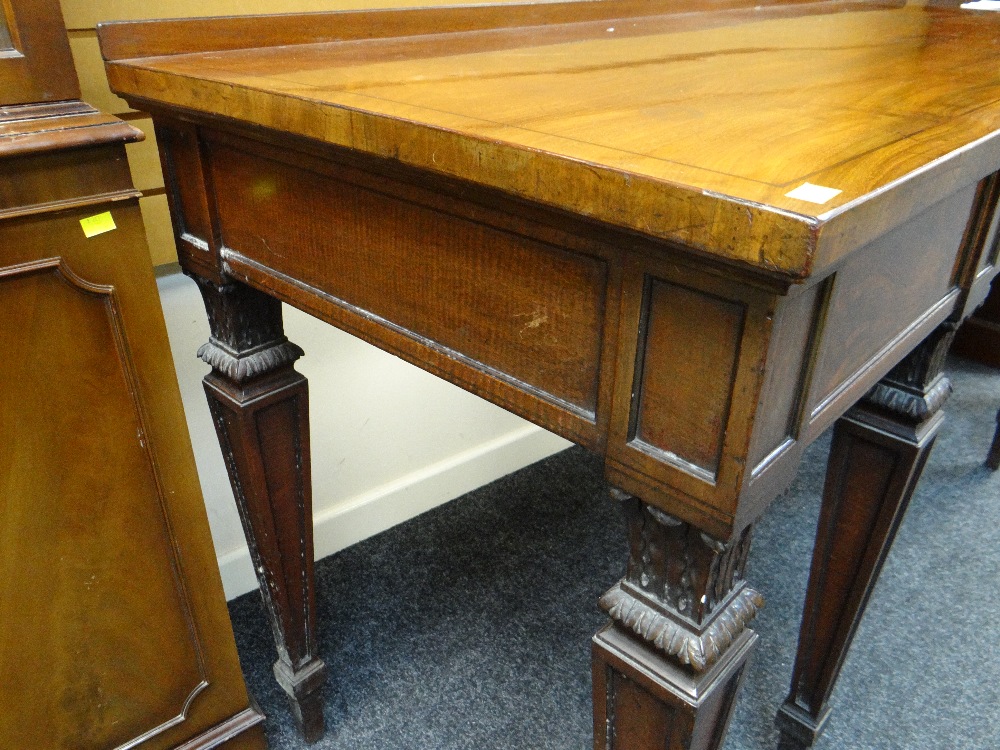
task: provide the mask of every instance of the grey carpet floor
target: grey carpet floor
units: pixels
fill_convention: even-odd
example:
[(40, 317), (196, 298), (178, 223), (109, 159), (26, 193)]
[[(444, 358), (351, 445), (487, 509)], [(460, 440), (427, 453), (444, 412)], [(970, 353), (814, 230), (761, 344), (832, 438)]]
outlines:
[[(317, 581), (321, 655), (330, 669), (325, 709), (328, 732), (315, 750), (585, 750), (592, 747), (589, 638), (605, 620), (595, 601), (622, 573), (625, 558), (624, 530), (616, 505), (609, 499), (598, 459), (572, 448), (317, 563)], [(1000, 742), (1000, 476), (982, 467), (1000, 400), (1000, 373), (956, 359), (950, 365), (956, 392), (946, 407), (948, 416), (832, 697), (835, 710), (817, 750), (996, 750)], [(829, 443), (827, 435), (808, 450), (795, 485), (758, 523), (747, 576), (768, 602), (753, 626), (762, 637), (736, 710), (725, 750), (774, 750), (773, 715), (788, 689)], [(250, 593), (229, 604), (248, 685), (267, 716), (267, 732), (272, 750), (305, 748), (292, 727), (283, 696), (269, 675), (274, 652), (259, 595)]]

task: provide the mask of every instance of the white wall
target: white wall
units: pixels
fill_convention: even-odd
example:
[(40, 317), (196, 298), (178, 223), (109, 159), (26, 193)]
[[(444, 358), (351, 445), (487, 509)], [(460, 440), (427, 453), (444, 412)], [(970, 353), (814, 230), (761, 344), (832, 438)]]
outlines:
[[(569, 446), (568, 442), (293, 308), (284, 307), (286, 336), (307, 352), (295, 367), (309, 379), (315, 542), (317, 560)], [(194, 356), (197, 348), (209, 338), (208, 324), (196, 285), (177, 271), (160, 276), (158, 286), (227, 599), (257, 588), (252, 567), (201, 383), (209, 368)]]

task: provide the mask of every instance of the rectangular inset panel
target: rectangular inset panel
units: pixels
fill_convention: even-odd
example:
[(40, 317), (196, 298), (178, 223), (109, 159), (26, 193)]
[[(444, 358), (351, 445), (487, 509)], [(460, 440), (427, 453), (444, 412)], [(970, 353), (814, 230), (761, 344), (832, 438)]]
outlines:
[(810, 391), (810, 404), (814, 418), (848, 380), (870, 365), (880, 352), (943, 299), (955, 285), (954, 275), (957, 259), (976, 193), (976, 185), (972, 185), (935, 205), (904, 224), (857, 251), (837, 273), (825, 322), (821, 355)]
[(647, 286), (644, 333), (640, 337), (631, 438), (679, 460), (700, 473), (715, 477), (718, 470), (728, 421), (746, 310), (743, 305), (664, 281), (653, 281)]
[(4, 636), (0, 643), (0, 677), (5, 707), (0, 713), (0, 748), (115, 748), (181, 723), (208, 682), (201, 646), (191, 618), (190, 600), (177, 576), (174, 546), (153, 464), (147, 427), (138, 404), (134, 376), (110, 289), (90, 286), (48, 261), (24, 270), (0, 268), (0, 347), (6, 356), (0, 372), (0, 586), (0, 615)]
[(415, 339), (472, 360), (472, 366), (528, 386), (539, 395), (566, 405), (592, 422), (596, 411), (601, 343), (608, 267), (602, 259), (569, 251), (496, 226), (429, 207), (399, 196), (399, 186), (383, 192), (342, 180), (336, 167), (329, 168), (333, 176), (212, 144), (212, 175), (223, 244), (245, 257), (322, 292), (365, 316), (373, 315)]
[(185, 123), (167, 126), (158, 124), (155, 130), (155, 136), (163, 155), (164, 182), (172, 205), (175, 231), (187, 247), (182, 246), (179, 250), (192, 249), (196, 251), (207, 251), (213, 243), (213, 233), (207, 203), (207, 190), (204, 180), (201, 151), (196, 128)]
[(796, 426), (795, 422), (800, 410), (800, 391), (803, 387), (804, 365), (810, 350), (809, 343), (813, 333), (818, 310), (817, 297), (824, 288), (824, 284), (819, 284), (791, 299), (784, 299), (776, 312), (766, 367), (765, 381), (755, 422), (749, 457), (749, 466), (755, 468), (775, 450), (795, 434)]

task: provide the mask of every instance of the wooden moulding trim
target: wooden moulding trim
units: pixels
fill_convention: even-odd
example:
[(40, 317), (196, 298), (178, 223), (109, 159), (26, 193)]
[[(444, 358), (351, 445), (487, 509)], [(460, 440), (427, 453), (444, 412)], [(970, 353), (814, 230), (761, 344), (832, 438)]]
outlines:
[(82, 102), (58, 102), (52, 105), (27, 105), (23, 107), (0, 107), (0, 158), (9, 158), (67, 149), (97, 146), (118, 143), (132, 143), (142, 141), (146, 136), (141, 130), (112, 116), (104, 114)]
[(249, 380), (263, 375), (294, 362), (304, 355), (304, 350), (286, 339), (277, 343), (270, 342), (245, 352), (236, 353), (213, 336), (208, 343), (202, 345), (197, 352), (198, 357), (231, 380), (241, 384)]
[[(569, 2), (527, 2), (459, 5), (446, 7), (354, 10), (310, 13), (100, 23), (97, 27), (102, 55), (106, 61), (121, 61), (135, 58), (242, 49), (271, 46), (330, 42), (523, 27), (552, 23), (586, 22), (607, 19), (674, 14), (706, 9), (704, 0), (675, 0), (671, 3), (642, 0), (577, 0)], [(712, 0), (712, 11), (745, 7), (743, 0)], [(823, 4), (824, 0), (785, 0), (774, 5)]]
[[(905, 223), (910, 218), (928, 209), (964, 188), (991, 175), (1000, 156), (1000, 133), (994, 131), (954, 151), (944, 154), (920, 168), (904, 174), (879, 188), (818, 217), (815, 259), (807, 271), (813, 273), (840, 261), (852, 252)], [(911, 192), (904, 206), (896, 204), (901, 190)]]
[[(594, 448), (597, 414), (572, 404), (534, 386), (362, 309), (246, 257), (225, 247), (222, 252), (227, 275), (262, 291), (327, 322), (419, 367), (459, 385), (469, 391), (584, 447)], [(512, 391), (529, 396), (536, 402), (537, 407), (526, 409), (515, 400), (506, 396)], [(561, 418), (540, 421), (533, 413), (538, 407), (554, 410)], [(460, 370), (441, 368), (433, 362), (439, 359), (443, 362), (458, 362), (471, 377)], [(412, 354), (413, 344), (434, 355), (430, 360)], [(500, 384), (500, 389), (483, 388), (476, 375)], [(330, 310), (338, 311), (335, 320), (331, 319)], [(406, 341), (408, 345), (397, 345), (398, 340)]]
[[(478, 185), (539, 206), (565, 212), (618, 229), (636, 232), (656, 242), (667, 242), (741, 268), (796, 280), (809, 276), (817, 238), (817, 221), (806, 215), (743, 199), (672, 183), (614, 167), (589, 164), (541, 151), (531, 151), (531, 166), (498, 178), (479, 176)], [(651, 226), (645, 214), (622, 212), (614, 201), (600, 200), (594, 202), (578, 197), (567, 198), (557, 185), (574, 181), (587, 187), (582, 193), (607, 190), (609, 185), (630, 185), (634, 195), (652, 195), (662, 202), (675, 197), (704, 202), (718, 213), (718, 224), (740, 229), (692, 237), (691, 231), (703, 226), (677, 226), (668, 221)], [(160, 101), (143, 98), (144, 88), (158, 85), (162, 77), (178, 77), (173, 73), (160, 73), (118, 64), (107, 67), (112, 89), (135, 107), (153, 113), (154, 121), (165, 109), (171, 117), (189, 117), (194, 121), (212, 114), (206, 109), (196, 109), (194, 99), (208, 101), (226, 87), (216, 83), (184, 79), (192, 86), (181, 94), (167, 92)], [(465, 160), (447, 169), (428, 162), (435, 150), (430, 144), (415, 158), (398, 161), (407, 169), (428, 170), (441, 179), (468, 181), (473, 159), (491, 163), (516, 163), (528, 150), (511, 143), (477, 137), (466, 139), (474, 148), (454, 148), (464, 137), (440, 127), (417, 125), (422, 138), (446, 151), (466, 154)], [(377, 149), (352, 147), (350, 132), (337, 129), (326, 133), (309, 133), (308, 129), (286, 130), (266, 110), (253, 108), (253, 91), (231, 86), (232, 100), (247, 108), (245, 115), (213, 115), (215, 120), (239, 127), (295, 136), (336, 148), (352, 149), (378, 159), (393, 158)], [(358, 129), (386, 127), (394, 118), (350, 108), (332, 107), (336, 112), (349, 113)], [(765, 258), (753, 230), (755, 225), (775, 239)], [(323, 112), (327, 105), (302, 100), (299, 105), (312, 112)], [(119, 71), (126, 71), (127, 81), (119, 80)]]
[(262, 723), (266, 718), (264, 714), (254, 707), (249, 707), (182, 745), (177, 746), (174, 750), (210, 750), (221, 746), (245, 732)]
[(6, 123), (44, 118), (83, 114), (94, 114), (98, 111), (90, 105), (80, 100), (69, 100), (67, 101), (0, 106), (0, 123)]
[(0, 210), (0, 219), (8, 219), (74, 209), (134, 199), (142, 198), (142, 194), (139, 190), (130, 189), (63, 200), (55, 201), (7, 210)]
[(916, 421), (925, 420), (940, 410), (953, 391), (950, 380), (940, 375), (936, 382), (924, 393), (918, 393), (897, 385), (889, 385), (880, 381), (864, 398), (867, 403), (879, 406), (895, 414)]
[(610, 617), (660, 651), (699, 672), (703, 672), (718, 661), (764, 605), (763, 597), (756, 591), (744, 585), (737, 590), (703, 631), (698, 632), (665, 614), (633, 594), (620, 583), (603, 595), (598, 604)]

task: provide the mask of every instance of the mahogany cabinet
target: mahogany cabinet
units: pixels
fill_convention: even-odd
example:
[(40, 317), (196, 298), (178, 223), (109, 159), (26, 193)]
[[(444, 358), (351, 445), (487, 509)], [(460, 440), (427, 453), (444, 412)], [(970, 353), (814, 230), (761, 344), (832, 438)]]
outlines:
[(0, 6), (0, 382), (0, 747), (54, 750), (264, 748), (261, 713), (251, 704), (241, 673), (197, 477), (139, 211), (123, 145), (143, 137), (138, 130), (81, 102), (57, 0), (17, 0)]

